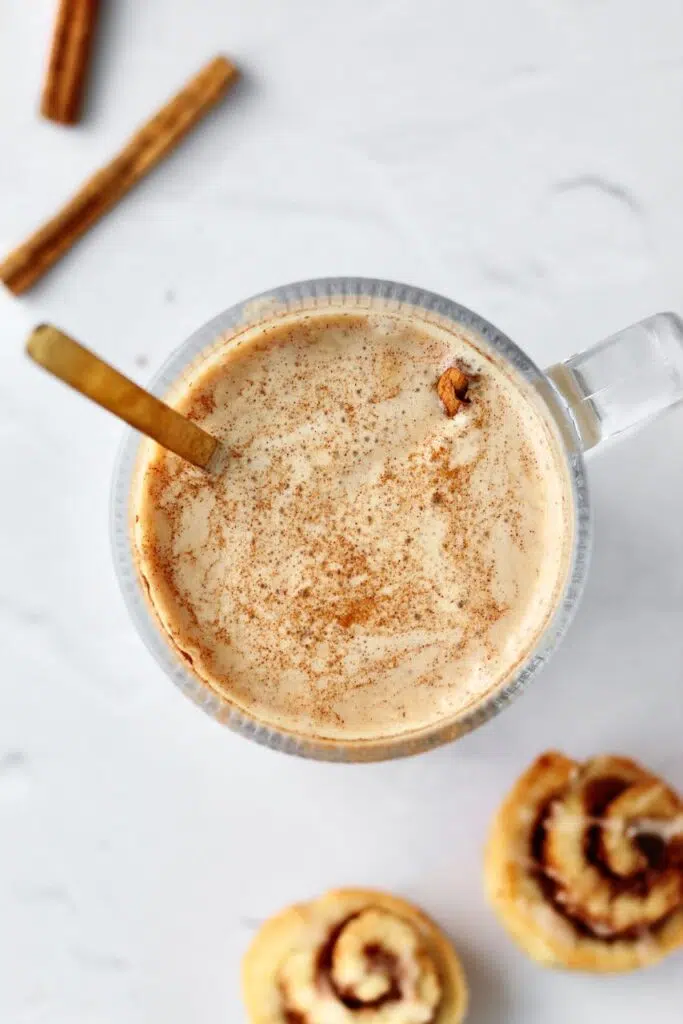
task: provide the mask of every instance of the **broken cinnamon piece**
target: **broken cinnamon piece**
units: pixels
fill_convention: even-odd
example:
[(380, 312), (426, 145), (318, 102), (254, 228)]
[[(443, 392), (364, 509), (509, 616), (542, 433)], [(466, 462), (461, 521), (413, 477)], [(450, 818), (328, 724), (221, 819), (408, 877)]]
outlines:
[(108, 164), (94, 174), (56, 215), (0, 263), (0, 280), (16, 295), (27, 290), (98, 220), (106, 213), (174, 148), (199, 121), (223, 96), (239, 77), (239, 70), (226, 57), (218, 56), (210, 62), (173, 98), (149, 121), (136, 132), (121, 152)]
[(437, 383), (437, 392), (449, 417), (453, 417), (463, 405), (469, 402), (467, 395), (470, 379), (463, 371), (456, 367), (449, 367), (441, 376)]
[(80, 118), (85, 82), (100, 0), (59, 0), (48, 63), (41, 98), (41, 114), (46, 118), (62, 124), (75, 124)]

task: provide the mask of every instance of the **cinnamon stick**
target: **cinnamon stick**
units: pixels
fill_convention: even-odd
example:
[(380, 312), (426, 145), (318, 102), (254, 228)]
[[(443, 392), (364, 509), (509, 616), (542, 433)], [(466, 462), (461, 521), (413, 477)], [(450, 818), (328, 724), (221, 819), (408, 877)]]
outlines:
[(106, 213), (176, 146), (197, 123), (223, 96), (239, 76), (238, 70), (226, 57), (218, 56), (210, 62), (172, 99), (149, 121), (134, 134), (126, 146), (111, 162), (94, 174), (54, 217), (9, 255), (0, 265), (0, 279), (16, 296), (27, 290), (98, 220)]
[(53, 32), (50, 52), (41, 99), (41, 114), (46, 118), (62, 124), (75, 124), (80, 118), (86, 77), (99, 5), (98, 0), (59, 0)]

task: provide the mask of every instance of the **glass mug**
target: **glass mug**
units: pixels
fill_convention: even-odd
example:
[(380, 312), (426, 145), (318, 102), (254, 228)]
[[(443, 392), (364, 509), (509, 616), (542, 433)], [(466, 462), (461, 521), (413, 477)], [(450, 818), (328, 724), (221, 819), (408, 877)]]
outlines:
[(396, 737), (346, 741), (300, 737), (255, 720), (192, 675), (184, 661), (163, 634), (145, 598), (133, 555), (130, 499), (140, 440), (138, 433), (128, 429), (115, 468), (112, 493), (111, 530), (115, 567), (129, 612), (149, 650), (173, 682), (217, 721), (271, 748), (311, 758), (341, 761), (373, 761), (415, 754), (460, 737), (498, 713), (535, 678), (563, 637), (579, 602), (588, 569), (591, 534), (590, 508), (583, 454), (604, 441), (643, 422), (683, 399), (683, 320), (671, 313), (657, 314), (615, 334), (590, 349), (542, 372), (521, 349), (490, 323), (449, 299), (410, 286), (370, 279), (332, 278), (286, 285), (233, 306), (204, 325), (173, 353), (152, 381), (150, 390), (161, 398), (192, 367), (200, 364), (214, 345), (283, 313), (345, 306), (379, 312), (402, 310), (426, 321), (464, 326), (474, 332), (483, 348), (493, 350), (535, 389), (556, 423), (570, 478), (574, 508), (572, 557), (566, 583), (550, 622), (525, 660), (508, 679), (470, 708), (424, 729)]

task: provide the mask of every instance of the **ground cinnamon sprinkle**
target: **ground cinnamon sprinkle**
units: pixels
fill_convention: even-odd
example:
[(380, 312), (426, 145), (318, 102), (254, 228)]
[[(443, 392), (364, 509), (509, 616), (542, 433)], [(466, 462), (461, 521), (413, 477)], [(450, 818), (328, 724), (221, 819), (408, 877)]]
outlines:
[[(534, 598), (543, 622), (566, 572), (563, 550), (568, 523), (563, 476), (552, 468), (553, 451), (545, 427), (531, 419), (513, 388), (464, 337), (417, 325), (414, 320), (337, 312), (280, 322), (196, 374), (190, 391), (174, 400), (237, 454), (223, 478), (211, 480), (165, 453), (153, 452), (142, 479), (137, 542), (160, 618), (207, 685), (266, 720), (316, 735), (361, 737), (421, 726), (474, 700), (522, 658), (536, 626), (526, 616), (541, 571), (548, 600)], [(445, 417), (434, 386), (435, 370), (467, 356), (474, 381), (457, 416)], [(559, 503), (549, 519), (545, 513), (549, 498)]]

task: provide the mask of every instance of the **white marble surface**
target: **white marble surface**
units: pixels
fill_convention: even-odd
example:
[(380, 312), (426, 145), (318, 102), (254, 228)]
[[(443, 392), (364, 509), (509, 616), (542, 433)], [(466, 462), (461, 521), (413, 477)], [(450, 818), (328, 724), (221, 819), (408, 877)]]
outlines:
[(45, 318), (57, 322), (142, 381), (196, 325), (240, 298), (286, 280), (340, 273), (392, 277), (438, 290), (480, 310), (546, 363), (659, 308), (683, 311), (683, 143), (683, 7), (679, 0), (502, 0), (467, 4), (450, 0), (241, 0), (144, 0), (106, 4), (86, 124), (70, 132), (38, 121), (35, 110), (53, 2), (0, 2), (0, 249), (13, 246), (125, 138), (130, 129), (217, 49), (232, 54), (248, 73), (243, 87), (171, 160), (82, 242), (40, 286), (20, 301), (0, 295), (4, 372), (0, 377), (1, 512), (0, 637), (3, 653), (0, 717), (0, 1021), (9, 1024), (168, 1024), (243, 1020), (238, 984), (238, 960), (257, 923), (285, 903), (346, 882), (388, 887), (420, 902), (447, 928), (461, 949), (472, 981), (472, 1023), (681, 1022), (683, 957), (638, 975), (607, 979), (542, 971), (515, 950), (487, 909), (481, 891), (481, 849), (490, 816), (514, 776), (544, 747), (556, 745), (578, 756), (608, 749), (636, 755), (683, 788), (683, 409), (591, 461), (596, 527), (594, 562), (585, 600), (566, 643), (539, 682), (503, 716), (458, 744), (408, 762), (356, 768), (299, 762), (254, 746), (213, 724), (170, 686), (133, 633), (112, 575), (107, 534), (108, 491), (119, 426), (27, 364), (21, 346), (29, 326)]

